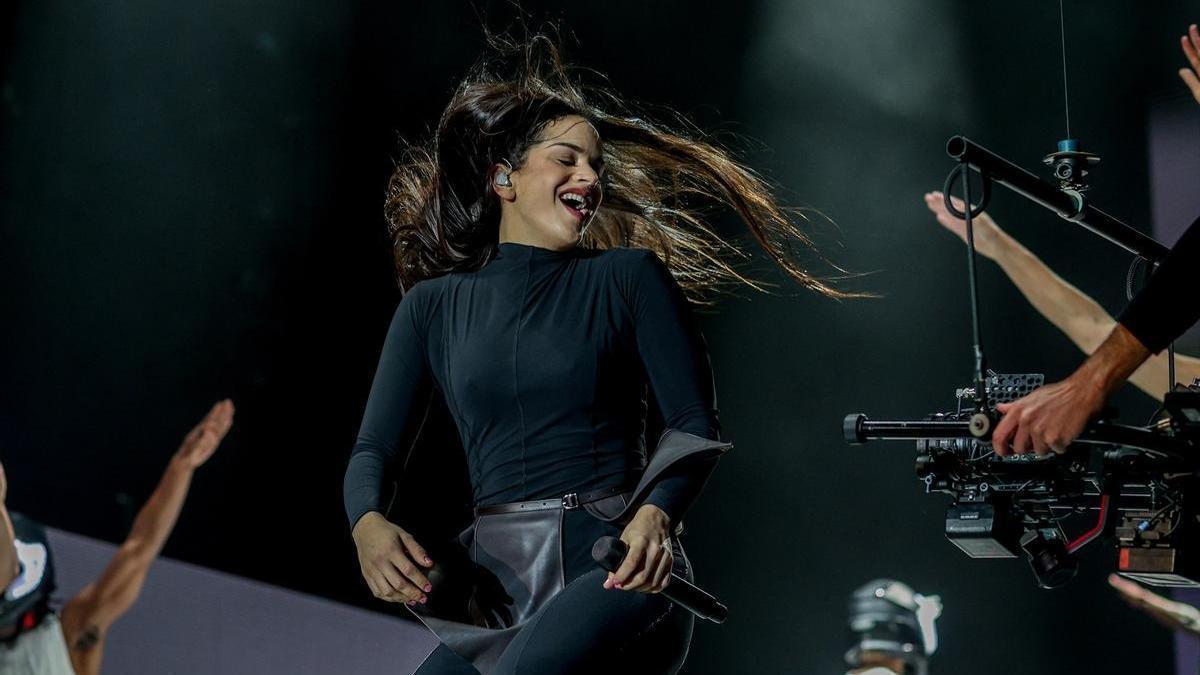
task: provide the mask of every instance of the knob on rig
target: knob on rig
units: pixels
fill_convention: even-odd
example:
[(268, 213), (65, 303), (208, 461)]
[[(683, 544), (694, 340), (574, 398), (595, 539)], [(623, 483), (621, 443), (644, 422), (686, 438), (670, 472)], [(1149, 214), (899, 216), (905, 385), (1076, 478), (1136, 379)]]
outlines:
[(1099, 163), (1101, 159), (1099, 155), (1080, 150), (1080, 145), (1078, 139), (1065, 139), (1058, 142), (1058, 150), (1045, 156), (1042, 161), (1050, 167), (1061, 189), (1082, 192), (1087, 190), (1088, 186), (1085, 179), (1091, 167)]

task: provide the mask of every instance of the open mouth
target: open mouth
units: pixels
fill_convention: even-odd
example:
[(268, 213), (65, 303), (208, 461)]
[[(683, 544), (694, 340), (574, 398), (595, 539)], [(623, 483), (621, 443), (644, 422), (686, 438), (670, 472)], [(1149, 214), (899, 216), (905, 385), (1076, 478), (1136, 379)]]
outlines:
[(559, 200), (568, 211), (579, 220), (584, 220), (593, 215), (595, 207), (594, 198), (590, 192), (566, 191), (559, 195)]

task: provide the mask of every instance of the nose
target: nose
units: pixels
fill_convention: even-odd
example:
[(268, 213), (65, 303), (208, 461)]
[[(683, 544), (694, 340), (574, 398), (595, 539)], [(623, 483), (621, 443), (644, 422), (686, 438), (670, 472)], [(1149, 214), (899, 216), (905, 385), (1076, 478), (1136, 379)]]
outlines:
[(575, 175), (575, 180), (590, 185), (597, 184), (599, 181), (599, 175), (591, 166), (585, 165), (578, 169)]

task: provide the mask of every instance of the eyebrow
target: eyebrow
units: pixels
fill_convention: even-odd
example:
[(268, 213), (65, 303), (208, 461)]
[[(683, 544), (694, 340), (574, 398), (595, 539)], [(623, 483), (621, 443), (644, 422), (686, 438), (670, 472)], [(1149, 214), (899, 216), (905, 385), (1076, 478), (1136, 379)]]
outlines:
[[(580, 146), (566, 141), (557, 141), (549, 144), (549, 147), (559, 145), (564, 146), (586, 156), (588, 154), (586, 150)], [(605, 163), (603, 156), (599, 156), (595, 161), (598, 166), (603, 167)]]

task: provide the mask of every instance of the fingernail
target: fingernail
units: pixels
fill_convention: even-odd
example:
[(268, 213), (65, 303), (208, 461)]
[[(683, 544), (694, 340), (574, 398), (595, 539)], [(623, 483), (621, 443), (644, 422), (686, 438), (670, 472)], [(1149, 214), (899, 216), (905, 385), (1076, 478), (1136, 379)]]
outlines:
[(433, 591), (432, 590), (432, 585), (427, 583), (423, 589), (426, 593)]
[(623, 587), (623, 584), (619, 582), (618, 582), (613, 585), (617, 588), (620, 589), (624, 588)]
[(415, 601), (409, 601), (405, 603), (407, 606), (412, 607), (416, 605)]
[(425, 565), (432, 565), (433, 563), (433, 561), (429, 558), (428, 557), (424, 558)]
[(427, 598), (426, 596), (422, 596), (419, 601), (421, 605), (422, 604), (426, 604), (427, 602)]

